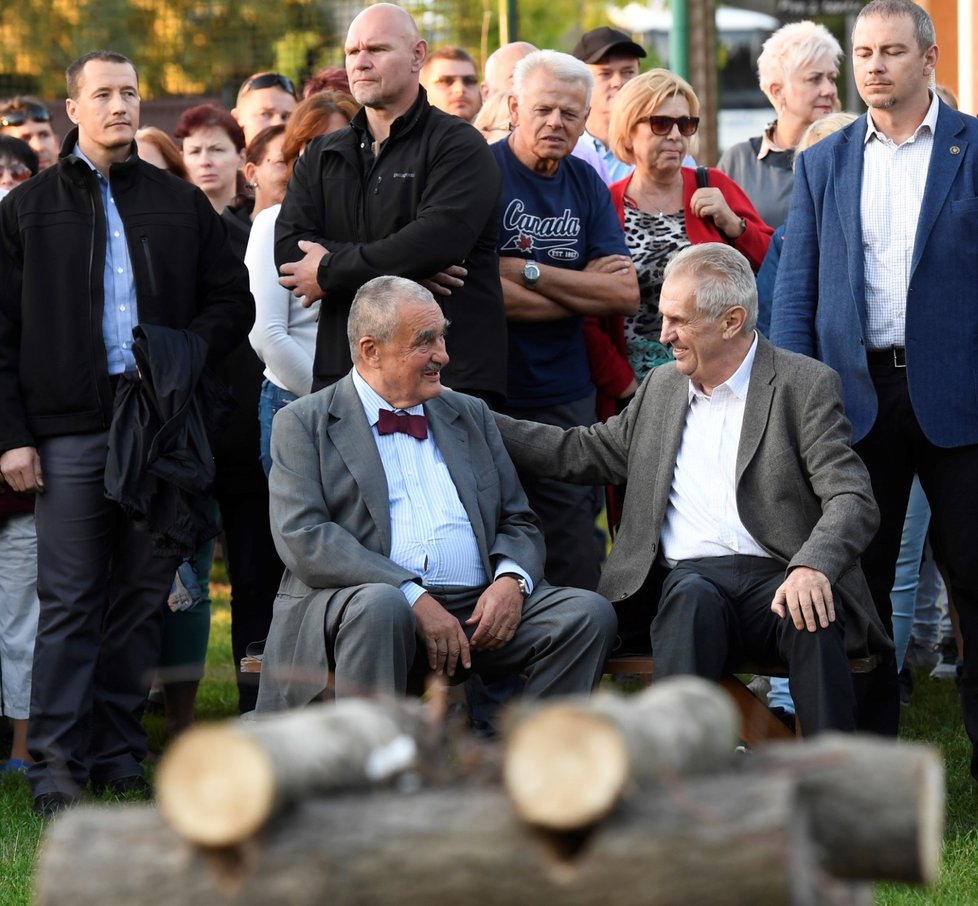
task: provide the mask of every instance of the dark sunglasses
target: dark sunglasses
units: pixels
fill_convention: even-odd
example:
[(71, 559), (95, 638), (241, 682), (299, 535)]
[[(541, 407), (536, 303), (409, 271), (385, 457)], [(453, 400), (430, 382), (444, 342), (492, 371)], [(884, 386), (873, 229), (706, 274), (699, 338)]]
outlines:
[(295, 87), (292, 81), (286, 76), (276, 73), (264, 73), (253, 78), (246, 84), (246, 91), (259, 90), (277, 86), (281, 88), (290, 94), (295, 98), (297, 96)]
[(31, 104), (25, 106), (21, 109), (16, 109), (4, 112), (0, 117), (0, 127), (17, 126), (23, 125), (29, 119), (35, 122), (43, 123), (51, 121), (51, 116), (46, 107)]
[(699, 117), (690, 116), (674, 117), (659, 115), (653, 115), (647, 117), (652, 133), (658, 136), (667, 136), (672, 130), (673, 126), (677, 127), (682, 136), (689, 137), (696, 133), (700, 121)]
[(24, 182), (32, 176), (32, 172), (28, 167), (18, 162), (11, 163), (4, 161), (0, 161), (0, 174), (7, 171), (13, 181), (19, 183)]

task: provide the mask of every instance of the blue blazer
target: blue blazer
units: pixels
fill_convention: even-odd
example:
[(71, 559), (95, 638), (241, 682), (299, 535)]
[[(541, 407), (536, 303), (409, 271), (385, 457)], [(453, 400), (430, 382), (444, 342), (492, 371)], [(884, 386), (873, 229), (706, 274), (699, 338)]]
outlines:
[[(978, 443), (978, 120), (941, 103), (913, 251), (906, 311), (907, 376), (912, 405), (925, 436), (937, 446), (952, 447)], [(866, 317), (860, 204), (866, 115), (797, 156), (794, 187), (788, 221), (790, 228), (781, 255), (775, 289), (770, 336), (773, 344), (818, 358), (833, 367), (842, 377), (846, 410), (853, 426), (854, 442), (864, 437), (875, 422), (878, 405), (866, 358)]]

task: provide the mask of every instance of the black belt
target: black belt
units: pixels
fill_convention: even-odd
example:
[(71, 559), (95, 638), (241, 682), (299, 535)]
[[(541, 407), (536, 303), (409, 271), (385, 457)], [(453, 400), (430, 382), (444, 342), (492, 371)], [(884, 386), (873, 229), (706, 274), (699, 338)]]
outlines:
[(905, 346), (894, 346), (886, 349), (876, 350), (867, 350), (867, 361), (871, 370), (880, 370), (903, 369), (907, 367)]

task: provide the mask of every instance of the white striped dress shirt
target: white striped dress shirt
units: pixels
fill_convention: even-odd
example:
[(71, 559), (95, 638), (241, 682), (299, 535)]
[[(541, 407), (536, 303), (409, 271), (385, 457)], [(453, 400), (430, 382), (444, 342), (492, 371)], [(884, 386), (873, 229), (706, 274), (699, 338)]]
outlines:
[(931, 105), (924, 119), (911, 137), (898, 146), (875, 128), (870, 109), (864, 147), (861, 210), (868, 348), (877, 350), (905, 346), (905, 317), (911, 266), (916, 231), (932, 152), (939, 105), (936, 94), (932, 94)]
[[(388, 484), (392, 541), (390, 560), (421, 577), (423, 586), (412, 581), (400, 586), (412, 606), (429, 586), (483, 587), (489, 583), (481, 560), (477, 539), (446, 464), (430, 430), (427, 439), (420, 441), (408, 434), (398, 433), (380, 435), (377, 429), (380, 409), (392, 408), (354, 369), (352, 377), (376, 442)], [(501, 558), (495, 566), (495, 575), (512, 571), (525, 577), (532, 589), (532, 581), (520, 566), (507, 558)], [(425, 415), (422, 404), (408, 409), (394, 411), (417, 415)]]

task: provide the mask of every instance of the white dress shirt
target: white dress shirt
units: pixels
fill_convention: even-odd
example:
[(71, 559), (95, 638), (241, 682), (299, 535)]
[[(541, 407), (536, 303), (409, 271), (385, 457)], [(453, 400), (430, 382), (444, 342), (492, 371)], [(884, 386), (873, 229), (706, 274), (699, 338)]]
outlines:
[[(402, 433), (381, 435), (378, 431), (379, 410), (392, 408), (363, 378), (354, 367), (352, 377), (376, 442), (388, 483), (392, 539), (390, 560), (422, 577), (423, 586), (413, 582), (402, 583), (401, 589), (411, 605), (431, 586), (483, 587), (488, 584), (474, 531), (432, 432), (423, 441)], [(522, 568), (509, 558), (501, 557), (495, 565), (495, 577), (510, 572), (523, 576), (532, 592), (532, 580)], [(393, 411), (424, 416), (424, 407), (420, 404), (409, 409)]]
[(753, 342), (738, 370), (708, 396), (691, 381), (689, 386), (687, 418), (676, 463), (671, 490), (660, 538), (662, 555), (671, 567), (683, 559), (738, 555), (770, 556), (747, 531), (740, 519), (736, 502), (736, 463), (747, 393), (758, 341), (756, 331)]
[(905, 346), (905, 316), (915, 236), (927, 178), (939, 108), (938, 98), (934, 92), (927, 114), (912, 136), (898, 146), (875, 127), (870, 109), (863, 153), (864, 167), (860, 207), (862, 231), (868, 348), (877, 350)]

